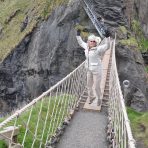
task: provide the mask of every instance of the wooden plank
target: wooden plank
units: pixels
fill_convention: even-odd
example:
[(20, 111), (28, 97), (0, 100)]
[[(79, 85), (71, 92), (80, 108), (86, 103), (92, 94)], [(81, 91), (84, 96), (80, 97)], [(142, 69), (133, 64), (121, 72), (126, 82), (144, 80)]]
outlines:
[[(101, 109), (101, 105), (99, 106), (96, 104), (92, 104), (94, 103), (90, 104), (87, 102), (90, 100), (87, 99), (86, 103), (84, 105), (83, 109), (89, 110), (92, 111), (100, 111)], [(95, 101), (95, 100), (94, 99), (94, 101)]]
[[(13, 137), (14, 136), (18, 135), (19, 131), (19, 127), (9, 126), (10, 127), (6, 127), (3, 131), (0, 131), (0, 139), (5, 140), (5, 139), (10, 138), (11, 138), (11, 136), (14, 129)], [(6, 137), (7, 137), (8, 138), (6, 138)]]
[[(103, 96), (103, 95), (105, 87), (107, 76), (109, 64), (110, 55), (111, 53), (111, 49), (107, 50), (104, 56), (102, 61), (103, 67), (103, 71), (101, 83), (100, 86), (101, 84), (100, 88), (101, 86), (102, 98)], [(88, 101), (90, 100), (87, 99), (86, 103), (85, 103), (83, 108), (88, 110), (95, 111), (100, 111), (101, 109), (101, 105), (99, 106), (97, 105), (97, 101), (99, 100), (94, 100), (92, 104), (89, 104)]]

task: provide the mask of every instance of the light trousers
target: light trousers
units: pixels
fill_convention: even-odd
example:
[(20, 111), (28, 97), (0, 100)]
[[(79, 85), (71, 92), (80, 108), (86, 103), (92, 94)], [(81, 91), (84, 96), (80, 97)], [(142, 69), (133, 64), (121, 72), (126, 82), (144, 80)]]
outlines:
[(100, 72), (92, 72), (88, 70), (87, 73), (87, 85), (88, 93), (88, 97), (90, 100), (94, 98), (94, 96), (97, 100), (101, 99), (99, 100), (103, 99), (101, 97), (101, 90), (100, 86), (102, 73)]

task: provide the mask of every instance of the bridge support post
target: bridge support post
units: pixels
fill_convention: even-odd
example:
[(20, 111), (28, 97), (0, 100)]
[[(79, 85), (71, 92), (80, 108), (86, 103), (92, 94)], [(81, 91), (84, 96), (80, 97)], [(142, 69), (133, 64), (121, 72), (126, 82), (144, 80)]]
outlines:
[[(22, 148), (22, 146), (18, 143), (17, 142), (17, 136), (19, 133), (19, 127), (9, 126), (10, 127), (6, 127), (3, 131), (0, 131), (0, 140), (4, 140), (8, 147), (11, 148)], [(12, 137), (12, 142), (12, 143), (16, 143), (15, 144), (11, 145), (10, 144), (11, 135)], [(13, 134), (13, 137), (12, 135), (12, 134)]]

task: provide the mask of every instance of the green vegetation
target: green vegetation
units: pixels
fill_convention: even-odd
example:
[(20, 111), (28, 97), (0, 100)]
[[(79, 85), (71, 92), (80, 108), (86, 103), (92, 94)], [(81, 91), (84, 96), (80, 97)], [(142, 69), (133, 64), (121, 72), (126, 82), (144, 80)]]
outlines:
[(134, 134), (134, 136), (136, 140), (140, 140), (143, 144), (144, 142), (145, 147), (148, 147), (148, 139), (147, 141), (148, 137), (148, 112), (141, 113), (137, 112), (134, 110), (130, 108), (127, 109), (129, 120), (130, 118), (132, 130)]
[(80, 29), (81, 30), (81, 34), (82, 38), (87, 39), (87, 38), (89, 35), (89, 31), (86, 31), (88, 30), (84, 27), (86, 26), (83, 26), (79, 24), (80, 25), (76, 25), (75, 28), (76, 29)]
[(145, 70), (148, 74), (148, 66), (145, 66)]
[(119, 34), (123, 34), (125, 37), (128, 36), (128, 39), (121, 39), (120, 42), (122, 45), (126, 45), (132, 47), (134, 47), (134, 49), (138, 49), (138, 44), (137, 39), (133, 36), (131, 34), (125, 27), (126, 26), (120, 26), (119, 29)]
[[(67, 4), (68, 0), (23, 0), (5, 0), (4, 2), (0, 1), (0, 25), (2, 26), (3, 30), (2, 29), (2, 34), (0, 37), (0, 61), (2, 61), (21, 40), (30, 32), (31, 32), (34, 27), (35, 27), (39, 20), (43, 20), (47, 18), (50, 14), (51, 11), (56, 7), (62, 4), (62, 3)], [(26, 28), (23, 32), (20, 32), (20, 28), (21, 24), (24, 20), (28, 14), (29, 20), (28, 24)], [(7, 21), (14, 12), (16, 11), (19, 10), (12, 18), (10, 21), (11, 22), (6, 23)]]
[(135, 20), (132, 21), (132, 26), (131, 26), (133, 34), (132, 34), (123, 26), (121, 26), (119, 27), (119, 31), (123, 34), (128, 36), (128, 39), (126, 39), (120, 40), (120, 43), (124, 45), (131, 46), (129, 47), (134, 47), (134, 49), (139, 50), (142, 52), (147, 52), (148, 50), (148, 42), (147, 38), (146, 40), (144, 36), (139, 22)]
[(142, 51), (144, 51), (148, 52), (148, 40), (144, 39), (142, 40), (141, 41), (141, 45)]
[(130, 46), (131, 47), (135, 47), (136, 50), (138, 48), (138, 44), (137, 40), (133, 37), (128, 38), (130, 39), (126, 39), (120, 40), (120, 42), (121, 44)]
[(131, 28), (132, 26), (132, 31), (133, 31), (138, 42), (138, 45), (141, 51), (143, 52), (147, 52), (148, 50), (148, 40), (146, 39), (145, 38), (143, 34), (142, 29), (139, 22), (135, 20), (132, 21), (132, 25)]
[(0, 141), (0, 148), (7, 148), (7, 146), (4, 141)]
[(140, 24), (141, 23), (136, 20), (133, 20), (131, 24), (131, 28), (135, 35), (136, 36), (140, 38), (143, 38), (144, 37), (143, 34)]
[[(64, 119), (68, 114), (69, 113), (68, 110), (70, 103), (74, 104), (75, 99), (73, 96), (64, 94), (57, 97), (49, 97), (43, 98), (43, 103), (42, 101), (39, 102), (34, 105), (32, 109), (31, 119), (28, 126), (28, 130), (26, 138), (24, 145), (24, 147), (29, 148), (30, 148), (34, 139), (34, 132), (35, 134), (38, 119), (39, 113), (41, 110), (39, 121), (37, 133), (37, 138), (40, 139), (42, 138), (43, 129), (45, 130), (44, 131), (42, 148), (43, 148), (46, 141), (46, 138), (48, 134), (51, 136), (55, 134), (56, 129), (60, 126)], [(20, 132), (18, 136), (18, 142), (21, 143), (22, 143), (24, 136), (26, 128), (26, 124), (28, 120), (31, 109), (30, 107), (27, 111), (20, 115), (17, 121), (16, 125), (19, 126), (20, 124)], [(46, 128), (44, 129), (44, 128), (45, 121), (48, 109), (48, 104), (51, 104), (49, 106), (49, 110), (47, 118)], [(35, 147), (39, 147), (40, 141), (38, 140), (36, 140), (34, 146)], [(5, 126), (10, 126), (14, 125), (15, 120), (12, 121)], [(5, 144), (1, 139), (0, 143), (0, 147), (4, 146)], [(42, 108), (40, 111), (41, 102), (42, 102)], [(51, 131), (49, 131), (49, 127), (51, 127), (50, 130)], [(58, 101), (61, 100), (60, 102)], [(54, 122), (54, 126), (53, 124)]]
[(124, 27), (126, 26), (121, 26), (119, 27), (120, 31), (124, 34), (127, 34), (128, 32), (126, 28)]

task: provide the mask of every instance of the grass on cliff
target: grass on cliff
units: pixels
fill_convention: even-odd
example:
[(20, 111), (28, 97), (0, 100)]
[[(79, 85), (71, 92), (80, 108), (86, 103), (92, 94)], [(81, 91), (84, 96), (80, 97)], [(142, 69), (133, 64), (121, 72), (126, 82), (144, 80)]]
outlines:
[(138, 44), (137, 40), (133, 37), (129, 37), (131, 38), (121, 40), (120, 43), (124, 45), (127, 45), (131, 47), (135, 47), (136, 50), (138, 48)]
[(148, 112), (144, 112), (144, 113), (137, 112), (134, 110), (130, 108), (127, 109), (128, 116), (130, 120), (133, 133), (135, 139), (142, 142), (143, 144), (144, 142), (144, 146), (147, 147), (148, 147)]
[[(61, 122), (59, 122), (64, 120), (64, 119), (67, 115), (67, 109), (69, 104), (69, 100), (70, 100), (72, 104), (75, 100), (73, 96), (64, 94), (65, 95), (61, 95), (55, 98), (55, 97), (50, 98), (51, 101), (50, 104), (47, 120), (47, 125), (44, 131), (43, 142), (44, 143), (46, 142), (46, 138), (48, 134), (49, 129), (49, 125), (51, 127), (50, 134), (50, 135), (54, 135), (55, 130), (59, 127)], [(41, 102), (34, 104), (34, 106), (35, 106), (32, 111), (31, 119), (28, 128), (29, 126), (25, 142), (24, 147), (29, 148), (30, 148), (34, 139), (34, 135), (36, 128), (37, 122), (41, 104)], [(37, 138), (40, 139), (41, 139), (45, 121), (48, 108), (49, 98), (47, 97), (43, 99), (43, 106), (41, 111), (39, 123), (37, 133)], [(26, 131), (26, 126), (30, 112), (31, 109), (28, 110), (30, 111), (25, 112), (19, 116), (18, 120), (16, 125), (21, 125), (20, 127), (20, 131), (18, 137), (17, 136), (18, 143), (22, 143), (24, 137), (25, 129)], [(3, 142), (5, 141), (0, 140), (0, 148), (5, 148), (6, 146), (7, 145)], [(35, 143), (34, 147), (36, 148), (39, 147), (40, 141), (36, 140)], [(14, 124), (14, 121), (6, 125), (9, 126), (10, 126)], [(59, 104), (58, 101), (55, 102), (55, 99), (58, 100), (61, 99), (61, 101)], [(56, 123), (54, 127), (53, 124), (53, 123)], [(54, 112), (52, 115), (53, 110), (54, 108)], [(1, 119), (1, 123), (3, 119)], [(43, 144), (42, 147), (44, 147)], [(55, 109), (54, 107), (55, 105)]]
[[(11, 51), (25, 36), (27, 34), (32, 31), (32, 30), (36, 25), (39, 20), (43, 20), (47, 18), (50, 14), (51, 11), (57, 6), (61, 5), (63, 3), (65, 4), (69, 1), (67, 0), (4, 0), (4, 2), (0, 1), (0, 25), (3, 29), (2, 28), (2, 32), (0, 35), (0, 61), (2, 61)], [(23, 32), (20, 32), (20, 28), (21, 24), (24, 20), (28, 14), (29, 20), (28, 24), (26, 28)], [(16, 10), (19, 10), (14, 17), (13, 16), (11, 20), (9, 23), (5, 23)]]
[(145, 69), (146, 73), (148, 73), (148, 66), (146, 64)]
[(121, 44), (126, 45), (130, 47), (132, 47), (136, 50), (140, 50), (142, 52), (148, 52), (148, 41), (144, 36), (142, 31), (142, 27), (141, 29), (139, 22), (138, 24), (138, 21), (133, 20), (132, 24), (132, 28), (133, 34), (130, 33), (124, 26), (120, 26), (119, 29), (119, 30), (121, 33), (122, 34), (126, 36), (128, 36), (128, 38), (126, 39), (121, 39), (120, 42)]
[(143, 32), (139, 21), (135, 20), (133, 20), (132, 23), (131, 27), (133, 32), (134, 32), (136, 40), (137, 40), (138, 44), (139, 47), (142, 52), (148, 52), (148, 38), (147, 40), (144, 36), (144, 33)]

